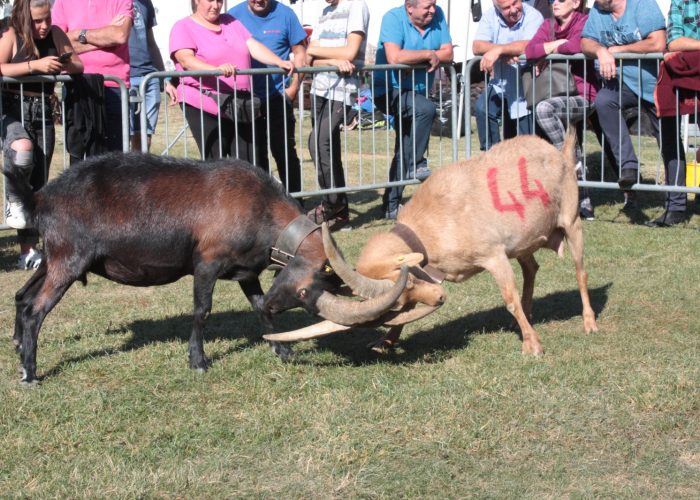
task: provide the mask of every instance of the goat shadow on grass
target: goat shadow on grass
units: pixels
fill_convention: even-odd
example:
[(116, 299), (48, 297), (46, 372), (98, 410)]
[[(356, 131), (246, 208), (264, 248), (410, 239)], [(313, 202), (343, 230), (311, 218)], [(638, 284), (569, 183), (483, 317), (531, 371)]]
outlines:
[[(152, 344), (182, 341), (182, 367), (187, 370), (187, 345), (192, 331), (193, 317), (190, 313), (164, 319), (142, 319), (108, 328), (101, 333), (105, 335), (131, 335), (119, 346), (94, 350), (80, 355), (62, 359), (53, 367), (39, 374), (40, 381), (58, 376), (67, 366), (88, 360), (137, 350)], [(266, 341), (262, 340), (263, 329), (255, 312), (251, 310), (212, 313), (207, 319), (204, 331), (204, 351), (213, 363), (236, 352), (252, 348)], [(312, 319), (312, 315), (300, 310), (288, 311), (273, 319), (277, 331), (300, 328), (307, 325)], [(243, 340), (243, 342), (219, 352), (211, 353), (206, 344), (215, 340)], [(83, 337), (76, 335), (68, 340), (78, 342)]]
[[(444, 359), (446, 353), (467, 347), (473, 337), (484, 332), (508, 332), (521, 337), (517, 324), (503, 305), (488, 310), (469, 313), (462, 317), (437, 326), (429, 330), (421, 331), (401, 337), (399, 343), (401, 348), (387, 355), (379, 355), (366, 348), (367, 344), (376, 340), (385, 333), (387, 329), (360, 329), (346, 333), (341, 333), (321, 338), (316, 341), (316, 350), (326, 350), (344, 358), (349, 363), (357, 366), (375, 363), (412, 364), (416, 362), (436, 362)], [(554, 321), (563, 321), (575, 318), (581, 319), (581, 332), (583, 332), (582, 319), (582, 307), (578, 289), (556, 292), (533, 300), (533, 327)], [(589, 296), (597, 318), (605, 308), (608, 301), (609, 289), (613, 283), (608, 284), (589, 290)], [(298, 356), (291, 362), (306, 363), (302, 356)], [(547, 341), (543, 339), (545, 350)], [(317, 359), (312, 364), (318, 365)]]
[[(446, 353), (466, 347), (473, 336), (485, 331), (508, 331), (519, 336), (519, 331), (503, 305), (486, 311), (476, 312), (425, 331), (420, 331), (401, 338), (401, 349), (387, 356), (379, 356), (366, 348), (367, 344), (384, 334), (384, 329), (357, 329), (317, 339), (315, 347), (292, 357), (290, 363), (337, 366), (338, 362), (319, 362), (311, 352), (329, 351), (343, 358), (344, 362), (357, 366), (376, 363), (411, 364), (419, 360), (423, 362), (436, 362), (443, 358)], [(192, 326), (192, 315), (185, 314), (165, 319), (143, 319), (105, 330), (105, 335), (125, 335), (132, 332), (128, 339), (116, 347), (107, 347), (62, 360), (39, 376), (41, 381), (57, 376), (68, 366), (88, 360), (136, 350), (151, 344), (178, 341), (182, 343), (182, 369), (187, 370), (187, 348)], [(205, 351), (214, 363), (237, 352), (255, 347), (264, 342), (262, 338), (263, 330), (254, 312), (250, 310), (212, 313), (207, 320), (204, 335)], [(533, 326), (553, 321), (561, 321), (581, 316), (581, 304), (578, 289), (550, 294), (534, 300), (533, 307), (534, 315)], [(319, 320), (300, 310), (292, 310), (277, 316), (274, 320), (277, 331), (301, 328)], [(589, 290), (592, 306), (598, 317), (607, 303), (610, 284)], [(244, 340), (224, 350), (212, 353), (206, 348), (208, 343), (216, 340)], [(81, 336), (74, 336), (72, 341), (81, 341)]]

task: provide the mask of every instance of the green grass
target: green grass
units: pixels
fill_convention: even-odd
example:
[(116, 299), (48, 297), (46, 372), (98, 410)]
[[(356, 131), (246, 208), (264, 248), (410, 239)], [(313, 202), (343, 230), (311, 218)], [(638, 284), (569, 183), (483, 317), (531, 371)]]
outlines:
[[(192, 282), (190, 277), (171, 285), (148, 289), (128, 288), (91, 276), (87, 288), (76, 284), (48, 317), (41, 331), (38, 360), (42, 385), (28, 389), (19, 385), (18, 361), (10, 341), (14, 319), (14, 293), (30, 275), (13, 269), (17, 251), (11, 231), (0, 232), (0, 321), (5, 339), (0, 345), (0, 497), (146, 497), (403, 498), (524, 497), (697, 498), (700, 479), (700, 318), (698, 314), (698, 207), (689, 223), (667, 230), (651, 230), (622, 214), (619, 192), (594, 192), (597, 221), (585, 223), (586, 260), (591, 297), (601, 331), (584, 335), (571, 256), (559, 260), (553, 252), (540, 252), (533, 321), (547, 353), (539, 360), (520, 355), (520, 340), (491, 277), (483, 273), (460, 285), (447, 284), (449, 302), (435, 314), (407, 327), (396, 352), (379, 358), (364, 349), (382, 331), (363, 329), (298, 344), (293, 362), (281, 363), (259, 339), (260, 327), (236, 283), (218, 283), (204, 347), (215, 364), (202, 376), (187, 369), (187, 342), (191, 324)], [(391, 227), (376, 218), (377, 192), (351, 194), (353, 230), (337, 232), (337, 240), (352, 262), (370, 234)], [(276, 320), (280, 328), (295, 328), (315, 321), (302, 311), (289, 311)], [(659, 195), (644, 194), (639, 216), (648, 219), (661, 212)], [(271, 274), (263, 274), (264, 287), (270, 286)]]

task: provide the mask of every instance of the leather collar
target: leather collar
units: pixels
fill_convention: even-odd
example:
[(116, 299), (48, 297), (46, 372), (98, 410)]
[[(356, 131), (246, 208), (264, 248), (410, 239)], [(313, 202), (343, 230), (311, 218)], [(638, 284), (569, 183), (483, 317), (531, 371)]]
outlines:
[(313, 232), (321, 228), (314, 223), (305, 215), (299, 215), (288, 224), (280, 234), (274, 246), (271, 247), (270, 258), (271, 263), (269, 268), (274, 269), (280, 269), (284, 267), (294, 258), (299, 247), (306, 237)]

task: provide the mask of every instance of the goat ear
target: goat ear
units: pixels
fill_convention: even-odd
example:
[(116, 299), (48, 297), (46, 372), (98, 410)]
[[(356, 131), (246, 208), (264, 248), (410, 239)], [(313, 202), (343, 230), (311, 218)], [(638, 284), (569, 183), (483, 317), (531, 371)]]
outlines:
[(403, 264), (409, 267), (417, 266), (421, 264), (424, 259), (424, 255), (420, 253), (409, 253), (407, 254), (402, 254), (397, 256), (395, 262), (396, 268), (399, 269)]

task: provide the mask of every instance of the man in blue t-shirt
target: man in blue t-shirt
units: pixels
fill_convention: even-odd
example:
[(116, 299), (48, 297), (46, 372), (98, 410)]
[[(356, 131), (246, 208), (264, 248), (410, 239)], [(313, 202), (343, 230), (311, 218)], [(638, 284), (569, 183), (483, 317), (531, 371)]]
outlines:
[[(163, 71), (164, 67), (162, 57), (155, 41), (152, 29), (156, 24), (155, 10), (151, 0), (133, 0), (133, 25), (129, 35), (130, 83), (130, 92), (136, 96), (144, 76), (155, 71)], [(140, 114), (145, 110), (146, 117), (148, 149), (150, 150), (151, 138), (154, 132), (158, 118), (161, 99), (160, 81), (154, 78), (149, 80), (142, 103), (130, 103), (131, 150), (141, 151)], [(176, 89), (166, 80), (165, 89), (172, 102), (176, 102)]]
[[(425, 156), (428, 147), (431, 128), (436, 112), (436, 106), (428, 97), (435, 75), (435, 71), (441, 63), (451, 63), (453, 59), (453, 46), (443, 11), (436, 4), (436, 0), (405, 0), (404, 5), (389, 10), (382, 19), (375, 64), (412, 64), (429, 65), (427, 70), (375, 72), (374, 80), (375, 104), (386, 113), (394, 116), (394, 128), (396, 132), (395, 151), (389, 174), (389, 181), (400, 181), (414, 178), (422, 180), (431, 175)], [(382, 206), (385, 218), (396, 219), (404, 186), (397, 186), (385, 189)]]
[[(301, 191), (301, 164), (296, 150), (295, 135), (295, 121), (293, 105), (301, 84), (301, 75), (295, 74), (292, 81), (286, 86), (286, 74), (274, 74), (270, 75), (253, 75), (254, 93), (262, 100), (262, 118), (256, 120), (255, 164), (269, 172), (268, 146), (277, 165), (278, 173), (288, 192), (292, 193)], [(288, 60), (291, 53), (297, 66), (303, 65), (306, 57), (305, 45), (306, 33), (294, 12), (288, 7), (274, 0), (246, 0), (227, 11), (247, 28), (253, 37), (271, 50), (283, 60)], [(264, 68), (269, 67), (253, 59), (253, 68)], [(283, 135), (281, 139), (269, 140), (270, 133)]]
[[(673, 185), (682, 185), (685, 181), (685, 157), (675, 116), (657, 119), (653, 93), (657, 78), (657, 60), (642, 60), (640, 65), (637, 60), (623, 61), (620, 76), (614, 53), (636, 53), (640, 54), (662, 52), (666, 49), (666, 27), (664, 18), (655, 0), (596, 0), (582, 34), (581, 48), (584, 54), (597, 59), (598, 70), (603, 80), (603, 88), (597, 92), (595, 106), (601, 128), (611, 148), (619, 169), (618, 183), (622, 189), (629, 189), (639, 181), (639, 162), (634, 150), (627, 125), (621, 114), (624, 109), (637, 106), (639, 100), (642, 110), (648, 114), (656, 139), (660, 142), (661, 152), (665, 167), (667, 183)], [(646, 225), (661, 227), (673, 225), (685, 220), (687, 197), (685, 193), (668, 193), (664, 215)], [(627, 200), (626, 207), (634, 206), (634, 193), (630, 191), (626, 194)]]

